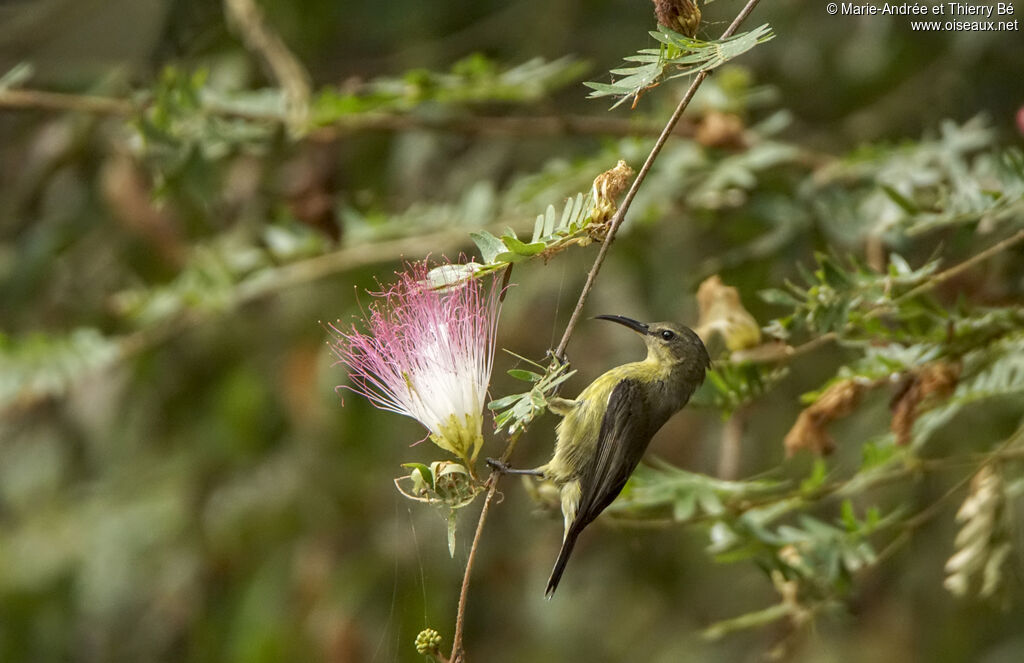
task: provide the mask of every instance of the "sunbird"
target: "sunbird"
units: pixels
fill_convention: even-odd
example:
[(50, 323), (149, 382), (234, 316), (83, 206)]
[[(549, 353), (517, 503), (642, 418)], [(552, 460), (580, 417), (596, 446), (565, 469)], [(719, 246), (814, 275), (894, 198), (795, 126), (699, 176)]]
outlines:
[(647, 359), (615, 367), (598, 377), (573, 400), (554, 398), (549, 401), (549, 409), (563, 418), (556, 430), (557, 440), (553, 457), (547, 464), (532, 470), (515, 470), (498, 461), (487, 460), (500, 471), (541, 476), (559, 487), (564, 523), (563, 543), (549, 579), (545, 594), (550, 599), (556, 589), (579, 535), (619, 494), (639, 462), (654, 435), (671, 416), (683, 408), (703, 381), (712, 362), (703, 343), (694, 331), (685, 326), (669, 322), (644, 323), (619, 315), (600, 315), (595, 318), (619, 323), (641, 334), (647, 348)]

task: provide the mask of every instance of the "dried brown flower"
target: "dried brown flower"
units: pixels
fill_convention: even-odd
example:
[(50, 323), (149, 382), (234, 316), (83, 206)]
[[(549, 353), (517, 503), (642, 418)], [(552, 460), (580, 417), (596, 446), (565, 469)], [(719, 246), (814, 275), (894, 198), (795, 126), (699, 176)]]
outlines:
[(855, 410), (864, 391), (875, 384), (859, 382), (852, 379), (848, 379), (833, 384), (819, 397), (817, 401), (802, 411), (791, 429), (787, 434), (784, 441), (787, 458), (803, 448), (820, 455), (829, 454), (834, 448), (834, 442), (825, 427), (835, 420), (848, 416)]
[(706, 113), (696, 127), (694, 138), (700, 144), (708, 147), (731, 148), (743, 148), (746, 144), (744, 133), (744, 124), (740, 117), (735, 114), (712, 110)]
[(653, 0), (656, 18), (660, 25), (679, 32), (691, 38), (695, 37), (701, 21), (701, 13), (694, 0)]
[(743, 307), (737, 288), (724, 284), (718, 275), (714, 275), (701, 282), (696, 295), (700, 313), (696, 332), (706, 344), (713, 334), (720, 334), (729, 350), (735, 351), (757, 346), (761, 341), (761, 331), (756, 319)]
[(932, 408), (949, 397), (955, 388), (959, 378), (961, 367), (959, 363), (935, 361), (910, 374), (908, 382), (894, 397), (890, 405), (892, 412), (891, 429), (895, 435), (897, 444), (905, 445), (910, 443), (914, 424), (918, 417), (925, 411)]
[(602, 241), (607, 230), (606, 226), (617, 210), (617, 199), (627, 188), (635, 172), (624, 160), (619, 160), (615, 167), (598, 175), (593, 181), (592, 192), (594, 203), (590, 213), (591, 219), (591, 234), (595, 240)]

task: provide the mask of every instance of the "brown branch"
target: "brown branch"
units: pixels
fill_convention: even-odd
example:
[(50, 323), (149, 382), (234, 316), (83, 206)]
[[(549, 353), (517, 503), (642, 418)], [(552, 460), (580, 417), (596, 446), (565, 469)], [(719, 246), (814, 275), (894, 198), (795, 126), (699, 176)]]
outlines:
[[(425, 130), (488, 137), (603, 135), (654, 137), (660, 135), (663, 125), (646, 120), (639, 120), (580, 115), (518, 116), (491, 116), (473, 115), (467, 116), (429, 117), (412, 114), (369, 113), (340, 118), (330, 125), (315, 130), (309, 134), (309, 139), (327, 142), (335, 140), (340, 136), (360, 131), (399, 132), (417, 130)], [(694, 136), (696, 127), (693, 123), (682, 123), (674, 133), (683, 136)]]
[(742, 454), (742, 439), (747, 420), (747, 414), (745, 410), (741, 409), (734, 412), (724, 424), (721, 439), (719, 460), (717, 474), (720, 479), (729, 480), (734, 480), (738, 477)]
[(875, 318), (891, 311), (895, 305), (927, 292), (976, 265), (1024, 241), (1024, 229), (947, 269), (936, 274), (921, 284), (894, 299), (889, 303), (876, 306), (865, 313), (865, 318)]
[(975, 265), (1008, 249), (1024, 241), (1024, 229), (1001, 241), (956, 265), (945, 270), (935, 275), (922, 284), (914, 288), (897, 298), (896, 302), (907, 300), (932, 289), (967, 270)]
[(294, 131), (299, 131), (307, 124), (312, 90), (310, 76), (301, 62), (288, 47), (283, 40), (269, 25), (262, 11), (254, 0), (224, 0), (224, 9), (228, 24), (239, 32), (246, 46), (263, 58), (284, 93), (286, 105), (286, 123)]
[[(376, 242), (356, 244), (331, 252), (284, 265), (240, 283), (235, 294), (235, 303), (243, 303), (261, 298), (281, 290), (321, 279), (336, 273), (381, 262), (399, 259), (408, 254), (423, 253), (425, 249), (429, 252), (441, 253), (458, 250), (471, 244), (471, 239), (463, 228), (448, 228), (440, 231)], [(502, 223), (489, 225), (485, 228), (490, 231), (501, 232), (510, 225), (519, 227), (507, 220)]]
[[(891, 311), (895, 305), (929, 291), (982, 262), (1006, 250), (1024, 242), (1024, 229), (951, 267), (936, 274), (923, 283), (896, 298), (890, 303), (876, 306), (865, 313), (865, 317), (874, 318)], [(781, 343), (764, 345), (742, 351), (734, 352), (729, 359), (730, 363), (777, 363), (789, 361), (796, 357), (813, 351), (825, 344), (835, 341), (840, 337), (837, 332), (828, 332), (801, 345), (793, 347)]]
[[(501, 475), (498, 471), (492, 471), (487, 481), (488, 491), (478, 521), (475, 533), (470, 548), (460, 592), (452, 650), (450, 657), (450, 663), (464, 663), (464, 649), (463, 642), (465, 614), (472, 568), (490, 506), (497, 491), (497, 485)], [(510, 439), (500, 459), (503, 463), (508, 461), (514, 449), (520, 433), (516, 433)]]
[[(306, 138), (320, 142), (331, 142), (342, 136), (363, 131), (400, 132), (423, 130), (486, 137), (515, 137), (580, 136), (595, 135), (657, 137), (663, 129), (662, 125), (645, 119), (628, 119), (581, 115), (506, 116), (467, 115), (443, 117), (429, 117), (413, 114), (375, 112), (342, 117), (329, 125), (312, 130)], [(123, 117), (128, 117), (140, 110), (134, 101), (124, 98), (71, 94), (29, 89), (0, 89), (0, 109), (82, 113)], [(204, 111), (216, 115), (258, 122), (285, 123), (286, 117), (272, 112), (247, 113), (239, 109), (204, 103)], [(696, 125), (682, 121), (675, 129), (675, 135), (691, 137), (695, 134)]]
[(799, 356), (812, 352), (820, 347), (836, 340), (839, 336), (834, 332), (829, 332), (797, 346), (791, 346), (781, 342), (767, 343), (748, 349), (733, 352), (728, 358), (727, 363), (742, 364), (747, 363), (762, 364), (779, 363), (791, 360)]
[[(151, 97), (139, 102), (126, 98), (73, 94), (31, 89), (0, 89), (0, 110), (37, 110), (55, 112), (76, 112), (90, 114), (114, 116), (124, 118), (132, 116), (142, 110), (151, 102)], [(287, 123), (288, 119), (282, 114), (271, 112), (248, 112), (242, 109), (215, 103), (203, 102), (202, 111), (208, 114), (257, 122)]]
[(467, 560), (460, 592), (453, 641), (453, 647), (449, 660), (453, 663), (462, 663), (464, 656), (463, 636), (464, 632), (465, 613), (471, 574), (482, 533), (489, 509), (495, 494), (499, 475), (493, 471), (488, 481), (489, 487), (481, 510), (476, 529)]
[[(639, 188), (697, 90), (709, 72), (703, 71), (696, 76), (668, 121), (612, 220), (605, 239), (601, 246), (555, 354), (563, 358), (566, 346), (579, 317), (583, 306), (616, 233)], [(500, 472), (492, 471), (488, 480), (489, 488), (479, 519), (467, 562), (460, 594), (451, 659), (451, 663), (465, 663), (463, 640), (466, 602), (473, 563), (490, 505), (497, 488)], [(732, 35), (760, 0), (749, 0), (720, 38), (726, 38)], [(501, 458), (506, 463), (514, 449), (518, 435), (510, 438)]]
[(136, 107), (130, 100), (111, 97), (69, 94), (38, 90), (16, 89), (0, 90), (0, 109), (63, 111), (69, 111), (101, 115), (128, 116), (135, 112)]
[[(563, 359), (568, 342), (578, 322), (583, 308), (610, 247), (639, 189), (681, 117), (697, 90), (711, 72), (702, 70), (696, 75), (665, 126), (610, 223), (605, 239), (602, 243), (562, 337), (555, 351), (555, 356)], [(758, 4), (759, 0), (749, 0), (720, 38), (725, 39), (733, 35), (740, 25)]]

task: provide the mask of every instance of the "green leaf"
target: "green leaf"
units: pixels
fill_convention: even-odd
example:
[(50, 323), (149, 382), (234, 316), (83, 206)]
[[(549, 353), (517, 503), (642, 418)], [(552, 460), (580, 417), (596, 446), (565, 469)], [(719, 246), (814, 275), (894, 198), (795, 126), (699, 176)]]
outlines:
[(808, 477), (801, 482), (800, 487), (801, 492), (806, 493), (812, 493), (824, 485), (827, 477), (827, 465), (823, 459), (816, 458), (811, 473)]
[(591, 97), (616, 95), (624, 92), (620, 86), (596, 82), (584, 81), (583, 85), (594, 90), (597, 94), (591, 93)]
[(696, 496), (701, 508), (702, 512), (710, 516), (717, 516), (723, 513), (725, 508), (722, 502), (714, 492), (710, 490), (702, 490), (697, 492)]
[(548, 62), (538, 57), (508, 69), (479, 54), (473, 54), (453, 65), (450, 71), (440, 72), (417, 68), (399, 77), (380, 77), (363, 82), (352, 92), (331, 88), (323, 89), (313, 100), (311, 111), (314, 125), (326, 125), (349, 119), (359, 120), (358, 116), (374, 113), (406, 113), (426, 105), (446, 106), (490, 102), (513, 103), (533, 103), (539, 101), (555, 90), (578, 80), (588, 65), (568, 57)]
[(684, 522), (689, 520), (695, 514), (697, 502), (695, 493), (691, 490), (679, 495), (673, 504), (673, 519), (677, 522)]
[(513, 394), (489, 402), (487, 406), (489, 410), (500, 410), (512, 405), (523, 397), (523, 394)]
[(886, 184), (879, 184), (886, 195), (909, 215), (916, 215), (920, 210), (911, 200), (901, 194), (894, 188)]
[(470, 237), (474, 242), (480, 251), (483, 264), (494, 264), (496, 256), (507, 250), (505, 244), (497, 237), (485, 230), (475, 232), (470, 232)]
[(544, 225), (543, 223), (544, 236), (549, 236), (554, 227), (557, 216), (556, 208), (552, 205), (549, 205), (544, 216)]
[(412, 462), (408, 463), (404, 463), (400, 466), (418, 471), (422, 479), (427, 486), (432, 489), (434, 488), (434, 479), (433, 474), (428, 466), (421, 463)]
[(755, 29), (723, 40), (705, 41), (688, 37), (662, 26), (649, 34), (664, 45), (658, 49), (641, 49), (636, 55), (626, 56), (625, 61), (642, 63), (641, 65), (614, 69), (610, 71), (611, 76), (624, 76), (611, 84), (589, 82), (583, 83), (593, 90), (588, 97), (620, 96), (614, 107), (652, 87), (661, 81), (694, 74), (716, 68), (756, 46), (774, 37), (769, 26), (763, 25)]
[(848, 531), (853, 532), (857, 531), (859, 528), (859, 523), (855, 513), (851, 499), (844, 499), (841, 505), (841, 521)]
[(19, 87), (28, 81), (35, 74), (35, 67), (29, 62), (20, 62), (14, 66), (0, 77), (0, 92)]
[(473, 262), (467, 263), (456, 263), (440, 265), (431, 269), (426, 275), (426, 279), (431, 288), (442, 290), (446, 289), (470, 279), (481, 268), (480, 264)]
[(758, 290), (758, 295), (764, 302), (790, 308), (795, 308), (801, 306), (803, 302), (785, 291), (777, 289)]
[(545, 217), (544, 215), (539, 215), (535, 221), (534, 230), (532, 236), (531, 242), (536, 242), (541, 239), (545, 235), (544, 231)]
[(531, 371), (520, 369), (508, 369), (507, 374), (516, 379), (528, 382), (537, 382), (541, 380), (542, 376)]
[(879, 439), (866, 442), (861, 448), (862, 458), (860, 469), (863, 471), (883, 466), (898, 455), (900, 449), (890, 436), (887, 440), (883, 439)]
[(513, 236), (505, 234), (501, 238), (508, 250), (512, 253), (518, 256), (531, 257), (540, 253), (546, 248), (546, 244), (542, 242), (525, 243)]

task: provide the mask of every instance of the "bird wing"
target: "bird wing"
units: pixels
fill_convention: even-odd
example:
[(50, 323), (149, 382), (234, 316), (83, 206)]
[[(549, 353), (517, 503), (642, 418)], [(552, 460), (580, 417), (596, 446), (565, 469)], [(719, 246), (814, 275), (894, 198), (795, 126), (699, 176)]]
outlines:
[(655, 413), (643, 397), (641, 385), (638, 381), (627, 379), (618, 383), (611, 393), (598, 437), (595, 461), (581, 478), (581, 496), (572, 528), (578, 532), (592, 521), (617, 497), (642, 457), (653, 435), (661, 426), (666, 418)]

